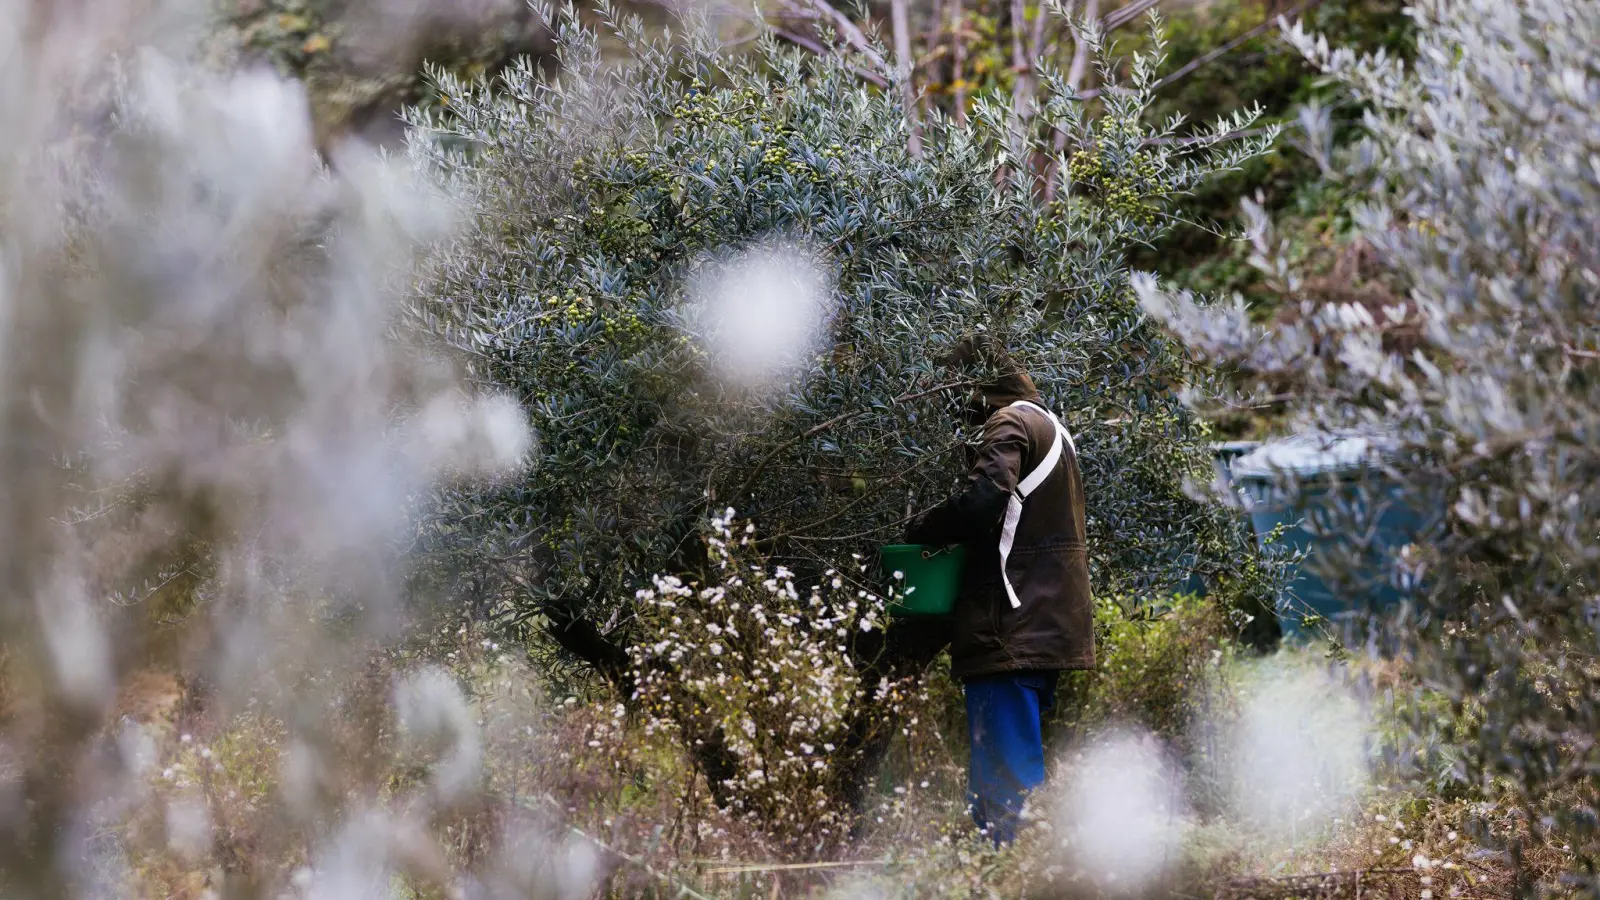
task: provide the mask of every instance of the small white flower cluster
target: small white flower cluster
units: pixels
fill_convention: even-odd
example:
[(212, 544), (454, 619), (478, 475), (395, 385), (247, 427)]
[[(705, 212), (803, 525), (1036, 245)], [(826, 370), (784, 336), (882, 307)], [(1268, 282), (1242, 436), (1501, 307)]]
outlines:
[(800, 589), (793, 571), (756, 558), (752, 545), (753, 525), (735, 532), (732, 508), (712, 520), (706, 540), (710, 564), (720, 583), (699, 585), (662, 575), (635, 596), (643, 637), (630, 651), (639, 706), (645, 713), (645, 733), (674, 740), (691, 749), (719, 742), (737, 763), (737, 772), (722, 782), (733, 813), (747, 817), (778, 840), (808, 836), (813, 840), (842, 834), (836, 804), (829, 803), (827, 791), (855, 699), (862, 686), (850, 656), (850, 635), (883, 627), (884, 600), (840, 570), (828, 570), (821, 585)]

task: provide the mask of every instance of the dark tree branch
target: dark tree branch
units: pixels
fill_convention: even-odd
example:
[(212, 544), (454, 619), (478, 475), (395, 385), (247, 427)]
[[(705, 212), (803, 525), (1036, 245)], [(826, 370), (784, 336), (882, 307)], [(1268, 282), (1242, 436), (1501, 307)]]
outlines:
[[(820, 56), (827, 56), (830, 51), (819, 42), (785, 29), (773, 27), (772, 31), (778, 37)], [(888, 81), (877, 73), (859, 66), (851, 66), (852, 70), (861, 78), (881, 88), (888, 88)]]
[(1102, 22), (1102, 31), (1108, 31), (1113, 30), (1132, 21), (1140, 15), (1158, 5), (1162, 0), (1135, 0), (1135, 2), (1108, 13)]
[[(1319, 5), (1323, 0), (1305, 0), (1279, 16), (1265, 21), (1243, 33), (1219, 47), (1190, 61), (1178, 69), (1155, 82), (1150, 89), (1158, 90), (1180, 80), (1200, 68), (1220, 58), (1275, 26), (1279, 21)], [(1091, 99), (1103, 93), (1105, 89), (1095, 89), (1076, 94), (1079, 99)]]
[(698, 767), (705, 778), (714, 803), (720, 808), (726, 809), (732, 800), (726, 783), (738, 776), (737, 758), (727, 746), (724, 733), (719, 726), (714, 733), (692, 748), (692, 754)]
[[(852, 410), (820, 423), (788, 441), (775, 447), (764, 456), (740, 488), (738, 494), (740, 498), (746, 496), (772, 461), (781, 453), (803, 442), (850, 420), (867, 414), (866, 410)], [(899, 404), (924, 397), (941, 391), (972, 386), (972, 382), (964, 380), (902, 395), (893, 399), (891, 403)]]
[[(1152, 86), (1152, 90), (1159, 89), (1181, 79), (1196, 70), (1223, 56), (1275, 26), (1280, 18), (1270, 18), (1217, 48), (1192, 60), (1173, 72), (1160, 79)], [(1322, 0), (1305, 0), (1281, 15), (1281, 19), (1286, 19), (1321, 4)]]
[[(625, 703), (632, 705), (635, 685), (629, 654), (624, 648), (603, 634), (592, 621), (552, 605), (544, 611), (549, 622), (546, 631), (558, 645), (596, 670), (618, 691)], [(692, 757), (705, 778), (713, 799), (719, 807), (725, 808), (731, 800), (725, 783), (737, 775), (737, 760), (727, 744), (720, 728), (691, 748)]]
[(827, 19), (838, 34), (860, 53), (879, 71), (889, 71), (885, 61), (853, 20), (824, 0), (804, 0), (805, 5), (813, 11), (808, 13), (796, 0), (792, 0), (787, 5), (793, 16), (800, 18), (810, 18), (817, 16)]
[(887, 630), (861, 634), (854, 643), (851, 653), (857, 661), (861, 694), (854, 706), (846, 733), (839, 750), (836, 793), (855, 813), (860, 813), (870, 785), (890, 747), (898, 720), (892, 709), (876, 698), (877, 687), (885, 680), (891, 684), (921, 675), (950, 641), (950, 623), (944, 618), (902, 618), (894, 621)]
[(952, 62), (951, 80), (955, 87), (953, 102), (955, 122), (961, 126), (965, 126), (967, 119), (966, 111), (967, 93), (964, 79), (966, 66), (967, 50), (963, 32), (964, 11), (961, 0), (951, 0)]
[(546, 632), (560, 647), (592, 667), (627, 698), (631, 698), (633, 687), (629, 656), (626, 650), (601, 632), (594, 622), (559, 606), (549, 605), (543, 610), (548, 623)]
[(895, 70), (902, 96), (902, 101), (909, 131), (907, 146), (908, 154), (914, 158), (922, 156), (922, 145), (913, 72), (909, 18), (906, 0), (891, 0), (891, 11), (892, 27), (895, 50)]
[[(838, 519), (874, 497), (870, 493), (848, 503), (829, 515), (805, 524), (794, 527), (769, 539), (773, 543), (797, 537)], [(879, 490), (896, 486), (901, 483), (911, 474), (937, 457), (927, 454), (901, 471), (883, 480)]]

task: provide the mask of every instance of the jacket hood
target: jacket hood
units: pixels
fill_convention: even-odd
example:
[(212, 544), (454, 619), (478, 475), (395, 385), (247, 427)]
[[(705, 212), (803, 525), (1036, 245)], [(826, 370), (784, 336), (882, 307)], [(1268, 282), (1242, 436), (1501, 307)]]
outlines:
[(981, 405), (981, 419), (986, 419), (992, 412), (1020, 400), (1038, 400), (1040, 396), (1035, 383), (1023, 368), (1015, 362), (999, 343), (990, 336), (981, 334), (961, 339), (938, 360), (942, 365), (980, 378), (968, 406), (967, 417), (977, 414)]
[(1019, 400), (1040, 400), (1040, 395), (1030, 376), (1024, 372), (1018, 371), (983, 383), (978, 387), (987, 405), (993, 408), (1003, 408)]

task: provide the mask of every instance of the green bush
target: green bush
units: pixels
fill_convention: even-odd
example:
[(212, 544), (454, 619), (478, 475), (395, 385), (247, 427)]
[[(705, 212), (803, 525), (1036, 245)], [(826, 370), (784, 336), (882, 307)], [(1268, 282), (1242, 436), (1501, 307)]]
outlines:
[[(730, 58), (694, 27), (680, 45), (645, 35), (635, 22), (615, 25), (632, 61), (602, 66), (595, 32), (566, 21), (558, 25), (564, 73), (552, 80), (525, 64), (494, 85), (438, 77), (449, 119), (413, 112), (414, 145), (471, 206), (470, 236), (438, 253), (434, 285), (415, 311), (418, 325), (465, 353), (478, 379), (511, 388), (524, 400), (542, 441), (529, 476), (491, 491), (449, 495), (434, 523), (435, 546), (493, 560), (498, 613), (519, 624), (558, 614), (626, 630), (633, 591), (655, 573), (695, 574), (698, 522), (724, 504), (761, 523), (774, 559), (812, 574), (895, 536), (908, 511), (942, 498), (961, 466), (951, 413), (933, 357), (960, 334), (990, 332), (1033, 371), (1047, 398), (1076, 432), (1091, 503), (1093, 568), (1103, 590), (1136, 593), (1161, 588), (1194, 567), (1208, 574), (1234, 569), (1242, 551), (1227, 516), (1184, 495), (1185, 479), (1210, 476), (1201, 427), (1180, 400), (1179, 389), (1205, 382), (1170, 342), (1147, 325), (1131, 300), (1123, 249), (1167, 232), (1167, 200), (1263, 149), (1271, 138), (1154, 147), (1141, 116), (1159, 59), (1138, 60), (1129, 92), (1092, 119), (1058, 93), (1044, 105), (1080, 153), (1096, 159), (1095, 183), (1071, 183), (1048, 209), (1027, 192), (997, 186), (1005, 110), (981, 105), (971, 129), (928, 123), (920, 159), (907, 154), (905, 121), (891, 94), (868, 87), (840, 60), (810, 58), (765, 41), (758, 59)], [(736, 252), (783, 240), (822, 270), (824, 332), (777, 389), (760, 394), (721, 378), (687, 311), (696, 277), (740, 264)], [(1219, 133), (1250, 123), (1246, 115), (1217, 125)]]
[(1051, 723), (1052, 744), (1067, 750), (1097, 734), (1131, 728), (1154, 734), (1180, 759), (1189, 775), (1188, 793), (1204, 812), (1216, 812), (1221, 791), (1215, 772), (1221, 762), (1207, 739), (1215, 724), (1201, 720), (1220, 711), (1210, 708), (1212, 698), (1224, 696), (1223, 667), (1243, 651), (1229, 622), (1216, 604), (1190, 595), (1178, 595), (1161, 609), (1127, 607), (1105, 596), (1097, 601), (1096, 620), (1101, 657), (1095, 671), (1066, 674)]
[(1222, 655), (1237, 650), (1227, 639), (1229, 629), (1216, 607), (1192, 596), (1178, 596), (1165, 611), (1153, 612), (1147, 609), (1129, 610), (1110, 597), (1097, 600), (1096, 618), (1102, 652), (1097, 671), (1069, 675), (1069, 688), (1063, 695), (1061, 723), (1076, 732), (1119, 722), (1136, 723), (1164, 737), (1180, 740), (1187, 726), (1195, 695), (1206, 688), (1206, 679)]

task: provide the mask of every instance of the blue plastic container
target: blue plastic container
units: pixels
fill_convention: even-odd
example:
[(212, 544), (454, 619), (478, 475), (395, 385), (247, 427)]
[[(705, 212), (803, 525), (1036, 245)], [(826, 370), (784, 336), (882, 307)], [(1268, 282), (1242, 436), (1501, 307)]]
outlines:
[(1218, 475), (1225, 483), (1230, 480), (1233, 463), (1260, 448), (1261, 443), (1256, 441), (1232, 441), (1215, 443), (1211, 447), (1214, 465)]
[[(1405, 567), (1396, 565), (1397, 554), (1423, 534), (1436, 518), (1404, 497), (1399, 486), (1378, 468), (1384, 444), (1362, 436), (1303, 435), (1267, 443), (1228, 462), (1224, 474), (1241, 493), (1258, 540), (1265, 546), (1275, 528), (1283, 528), (1276, 545), (1306, 551), (1306, 560), (1276, 604), (1284, 639), (1301, 641), (1327, 633), (1347, 643), (1359, 640), (1370, 617), (1390, 609), (1416, 588)], [(1356, 563), (1356, 571), (1327, 572), (1326, 561), (1333, 548), (1340, 548), (1342, 560)], [(1338, 575), (1333, 585), (1327, 575)]]

